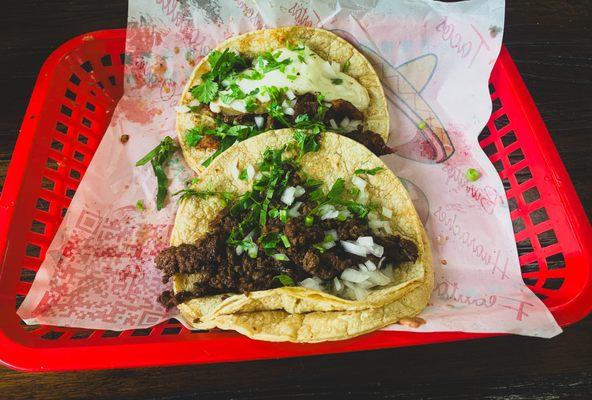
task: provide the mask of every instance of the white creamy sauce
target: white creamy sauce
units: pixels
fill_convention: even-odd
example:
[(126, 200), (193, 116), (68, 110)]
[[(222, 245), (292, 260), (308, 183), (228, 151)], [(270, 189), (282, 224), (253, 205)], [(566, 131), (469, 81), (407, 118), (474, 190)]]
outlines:
[[(326, 101), (330, 101), (339, 99), (348, 101), (363, 112), (368, 106), (370, 100), (367, 90), (356, 79), (342, 72), (338, 72), (332, 65), (305, 46), (303, 51), (293, 51), (286, 48), (275, 49), (274, 54), (280, 53), (276, 60), (281, 61), (289, 58), (292, 62), (286, 66), (283, 72), (278, 68), (265, 73), (261, 79), (255, 80), (240, 78), (236, 82), (243, 92), (247, 94), (259, 87), (260, 91), (255, 97), (263, 104), (270, 100), (268, 95), (261, 90), (264, 87), (270, 87), (287, 88), (297, 95), (308, 93), (319, 93), (323, 95)], [(246, 113), (245, 100), (235, 100), (228, 104), (223, 103), (219, 98), (210, 104), (210, 108), (215, 112), (222, 110), (232, 113)], [(256, 66), (245, 71), (248, 76), (254, 69), (261, 72)], [(303, 60), (299, 59), (298, 54), (303, 55)], [(229, 91), (222, 91), (221, 93), (229, 93)]]

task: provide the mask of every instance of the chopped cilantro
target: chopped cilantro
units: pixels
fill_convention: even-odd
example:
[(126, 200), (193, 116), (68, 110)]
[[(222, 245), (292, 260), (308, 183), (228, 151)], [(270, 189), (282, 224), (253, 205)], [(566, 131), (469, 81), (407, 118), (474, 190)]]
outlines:
[(136, 207), (138, 211), (145, 211), (146, 209), (144, 205), (142, 200), (138, 200), (136, 203)]
[(173, 153), (177, 150), (177, 146), (171, 137), (166, 136), (159, 144), (141, 159), (136, 162), (135, 166), (142, 166), (149, 162), (151, 163), (153, 171), (157, 179), (157, 195), (156, 200), (157, 210), (162, 209), (167, 192), (168, 183), (168, 179), (164, 171), (164, 164), (171, 158)]
[(305, 226), (309, 227), (313, 225), (314, 223), (314, 217), (311, 215), (307, 215), (305, 218)]
[(290, 276), (285, 274), (281, 274), (274, 277), (273, 280), (277, 280), (284, 286), (295, 286), (295, 284), (293, 280)]
[(209, 103), (215, 99), (218, 91), (219, 87), (217, 83), (210, 79), (206, 79), (202, 84), (192, 87), (190, 91), (193, 97), (202, 103)]
[(473, 168), (469, 168), (466, 173), (466, 179), (469, 181), (473, 182), (480, 178), (481, 175), (479, 171)]
[(244, 169), (240, 171), (238, 177), (240, 180), (247, 181), (248, 179), (248, 174), (246, 169)]
[(197, 145), (200, 142), (204, 135), (203, 134), (204, 127), (202, 126), (198, 126), (187, 130), (185, 133), (185, 141), (188, 146), (193, 147)]
[(331, 79), (331, 82), (335, 85), (341, 85), (343, 83), (343, 79), (339, 78), (335, 78)]
[(293, 137), (299, 152), (300, 157), (309, 152), (313, 152), (318, 150), (320, 146), (317, 140), (318, 136), (318, 132), (304, 130), (302, 129), (295, 129)]
[(421, 130), (425, 128), (426, 128), (427, 125), (425, 121), (421, 121), (418, 125), (418, 128)]
[(213, 196), (217, 196), (226, 203), (234, 199), (234, 194), (229, 192), (222, 192), (207, 190), (199, 191), (189, 188), (183, 189), (174, 193), (173, 196), (180, 195), (179, 201), (184, 201), (190, 198), (197, 197), (195, 198), (206, 199)]
[(348, 60), (343, 64), (342, 71), (343, 73), (347, 73), (349, 71), (350, 65), (350, 60)]
[(354, 174), (358, 174), (375, 175), (380, 171), (381, 171), (385, 168), (381, 167), (376, 167), (372, 169), (356, 169), (354, 172)]
[(287, 77), (286, 78), (291, 81), (293, 81), (297, 79), (297, 75), (289, 74), (285, 76)]

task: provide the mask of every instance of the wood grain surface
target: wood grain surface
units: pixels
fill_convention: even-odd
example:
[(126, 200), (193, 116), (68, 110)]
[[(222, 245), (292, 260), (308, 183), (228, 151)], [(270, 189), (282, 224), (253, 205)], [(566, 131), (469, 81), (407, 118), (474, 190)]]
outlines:
[[(592, 398), (592, 318), (588, 317), (552, 340), (509, 336), (484, 340), (349, 354), (231, 364), (68, 373), (26, 374), (0, 368), (0, 399), (92, 398), (97, 399), (208, 399), (239, 398), (254, 399), (299, 398), (321, 399), (340, 397), (359, 399), (375, 398), (426, 399), (537, 399)], [(504, 41), (512, 54), (554, 140), (588, 215), (592, 217), (592, 133), (592, 2), (585, 0), (508, 0)], [(3, 3), (0, 19), (0, 50), (2, 55), (0, 85), (3, 89), (0, 98), (0, 186), (1, 190), (23, 115), (41, 64), (54, 49), (69, 38), (88, 31), (125, 26), (127, 2), (122, 0), (72, 1), (19, 0)]]

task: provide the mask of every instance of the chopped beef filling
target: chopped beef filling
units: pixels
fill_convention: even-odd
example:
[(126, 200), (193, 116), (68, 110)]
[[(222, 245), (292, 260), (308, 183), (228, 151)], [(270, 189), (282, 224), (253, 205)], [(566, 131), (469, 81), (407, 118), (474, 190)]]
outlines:
[[(363, 121), (364, 117), (363, 113), (348, 101), (338, 99), (331, 101), (331, 105), (326, 111), (323, 118), (323, 122), (327, 126), (331, 126), (330, 120), (333, 120), (338, 126), (346, 117), (351, 121)], [(357, 129), (344, 135), (362, 144), (378, 156), (389, 154), (393, 152), (391, 148), (387, 146), (381, 136), (374, 132), (369, 130), (364, 130), (362, 122)], [(277, 121), (267, 113), (259, 114), (248, 113), (246, 114), (232, 115), (218, 114), (223, 122), (229, 125), (255, 125), (255, 116), (262, 116), (264, 123), (263, 127), (265, 130), (278, 129), (284, 127)], [(311, 93), (307, 93), (302, 95), (297, 95), (294, 107), (294, 115), (285, 117), (290, 123), (294, 123), (297, 116), (305, 114), (312, 118), (317, 118), (319, 107), (319, 103), (315, 94)], [(219, 144), (219, 139), (211, 136), (207, 136), (199, 142), (199, 148), (218, 148)], [(206, 143), (202, 144), (206, 138), (212, 138)]]
[[(241, 293), (267, 289), (281, 286), (280, 282), (273, 278), (279, 275), (287, 275), (297, 282), (309, 277), (316, 277), (326, 280), (337, 277), (347, 268), (353, 267), (369, 258), (378, 264), (379, 258), (372, 256), (365, 258), (345, 252), (340, 244), (322, 252), (313, 246), (323, 241), (326, 231), (335, 229), (340, 240), (355, 240), (361, 236), (370, 236), (371, 232), (366, 221), (355, 218), (340, 221), (333, 219), (318, 221), (311, 226), (306, 226), (304, 216), (288, 219), (285, 224), (276, 219), (270, 219), (262, 232), (263, 234), (272, 232), (286, 235), (290, 243), (290, 247), (286, 248), (281, 244), (271, 253), (280, 252), (288, 257), (289, 261), (279, 261), (261, 250), (255, 259), (245, 253), (237, 255), (234, 246), (229, 246), (226, 242), (232, 229), (240, 223), (241, 218), (233, 217), (225, 208), (211, 224), (211, 232), (194, 244), (183, 244), (165, 249), (156, 258), (156, 267), (163, 272), (163, 282), (167, 283), (174, 274), (197, 274), (201, 277), (194, 285), (191, 291), (177, 293), (165, 292), (159, 297), (159, 301), (166, 306), (173, 306), (191, 298), (232, 292)], [(406, 261), (416, 261), (418, 254), (418, 250), (414, 242), (397, 236), (382, 237), (374, 236), (376, 243), (384, 246), (384, 255), (387, 263), (399, 264)]]

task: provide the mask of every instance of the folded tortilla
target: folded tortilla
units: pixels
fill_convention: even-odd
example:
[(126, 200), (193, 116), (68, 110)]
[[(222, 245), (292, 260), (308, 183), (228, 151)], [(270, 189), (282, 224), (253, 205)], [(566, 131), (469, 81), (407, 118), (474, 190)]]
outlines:
[[(186, 321), (197, 329), (219, 328), (236, 330), (252, 338), (276, 341), (310, 342), (345, 339), (395, 323), (402, 318), (415, 316), (426, 306), (433, 286), (432, 260), (429, 243), (422, 225), (406, 191), (398, 179), (381, 160), (359, 143), (335, 133), (327, 132), (321, 134), (319, 151), (307, 153), (301, 159), (302, 171), (312, 178), (322, 180), (327, 190), (337, 178), (350, 178), (356, 169), (386, 168), (375, 176), (368, 176), (366, 189), (370, 202), (393, 210), (390, 226), (393, 232), (414, 242), (418, 246), (419, 256), (415, 263), (403, 263), (395, 269), (395, 279), (391, 284), (371, 290), (364, 300), (347, 300), (331, 294), (302, 287), (284, 287), (242, 294), (224, 294), (188, 300), (178, 306)], [(251, 184), (236, 178), (232, 171), (259, 163), (266, 148), (279, 148), (292, 142), (293, 129), (282, 129), (264, 133), (233, 146), (213, 161), (193, 190), (229, 191), (240, 194), (250, 190)], [(210, 223), (225, 206), (219, 197), (190, 198), (182, 202), (177, 213), (170, 244), (176, 246), (184, 243), (194, 243), (207, 233)], [(173, 278), (174, 293), (189, 291), (200, 276), (176, 274)]]
[[(378, 76), (368, 59), (348, 42), (331, 32), (322, 29), (299, 26), (287, 27), (259, 30), (228, 39), (219, 45), (215, 50), (233, 49), (248, 57), (253, 57), (265, 51), (269, 51), (298, 42), (302, 42), (326, 61), (338, 63), (342, 65), (349, 61), (348, 75), (356, 79), (367, 91), (370, 99), (369, 106), (363, 111), (365, 128), (378, 134), (387, 142), (389, 134), (389, 120), (386, 99)], [(199, 125), (216, 126), (215, 120), (208, 111), (207, 105), (202, 105), (194, 112), (177, 112), (176, 130), (185, 160), (192, 169), (199, 173), (205, 169), (201, 164), (216, 151), (214, 149), (189, 146), (185, 140), (187, 130)], [(210, 70), (210, 66), (207, 55), (198, 63), (186, 84), (180, 100), (179, 106), (187, 106), (194, 100), (189, 90), (202, 82), (201, 76)]]

